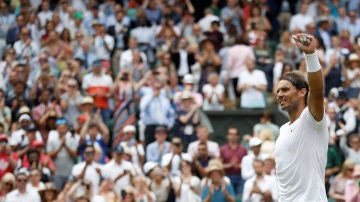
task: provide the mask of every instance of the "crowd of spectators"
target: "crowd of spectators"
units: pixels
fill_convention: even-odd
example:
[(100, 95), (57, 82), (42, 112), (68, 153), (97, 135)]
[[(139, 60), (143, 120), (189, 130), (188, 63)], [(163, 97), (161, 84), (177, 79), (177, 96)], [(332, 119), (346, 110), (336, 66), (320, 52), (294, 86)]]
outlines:
[[(279, 126), (272, 122), (268, 108), (276, 105), (276, 86), (281, 76), (294, 70), (306, 77), (306, 63), (290, 35), (303, 32), (316, 36), (317, 50), (324, 74), (327, 120), (330, 137), (325, 182), (330, 201), (360, 201), (359, 181), (360, 175), (360, 140), (359, 131), (360, 109), (360, 24), (358, 0), (225, 0), (5, 0), (0, 0), (0, 201), (113, 202), (166, 202), (278, 201), (277, 184), (273, 149), (279, 133)], [(236, 109), (264, 109), (258, 124), (253, 126), (253, 133), (245, 135), (241, 129), (230, 125), (221, 135), (226, 136), (226, 142), (223, 146), (211, 140), (212, 126), (206, 114), (207, 111), (222, 111)]]

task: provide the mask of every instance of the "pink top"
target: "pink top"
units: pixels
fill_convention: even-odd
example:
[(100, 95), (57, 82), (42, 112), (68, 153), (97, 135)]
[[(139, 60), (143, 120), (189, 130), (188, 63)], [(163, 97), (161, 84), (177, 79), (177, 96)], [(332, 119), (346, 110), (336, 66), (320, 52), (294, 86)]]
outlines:
[(354, 180), (349, 180), (346, 182), (345, 193), (345, 201), (348, 202), (360, 202), (360, 194), (357, 193), (359, 193), (358, 180), (352, 179)]
[(242, 45), (235, 45), (228, 50), (227, 67), (229, 68), (229, 72), (228, 73), (231, 79), (232, 78), (237, 78), (243, 71), (247, 69), (246, 65), (245, 64), (246, 59), (249, 58), (255, 60), (255, 56), (253, 50), (250, 46)]

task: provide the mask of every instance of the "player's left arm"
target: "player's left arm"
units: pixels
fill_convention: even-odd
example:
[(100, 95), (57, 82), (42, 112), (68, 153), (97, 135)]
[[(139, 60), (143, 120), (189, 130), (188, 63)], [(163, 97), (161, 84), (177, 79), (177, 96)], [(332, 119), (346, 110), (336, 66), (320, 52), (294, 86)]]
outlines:
[[(314, 118), (318, 122), (322, 120), (324, 115), (324, 94), (323, 96), (324, 88), (324, 84), (322, 70), (317, 54), (316, 49), (316, 40), (313, 36), (305, 34), (299, 34), (292, 36), (296, 43), (299, 49), (304, 52), (305, 56), (307, 71), (307, 76), (309, 85), (309, 89), (307, 103), (310, 112)], [(303, 41), (304, 38), (309, 41)]]

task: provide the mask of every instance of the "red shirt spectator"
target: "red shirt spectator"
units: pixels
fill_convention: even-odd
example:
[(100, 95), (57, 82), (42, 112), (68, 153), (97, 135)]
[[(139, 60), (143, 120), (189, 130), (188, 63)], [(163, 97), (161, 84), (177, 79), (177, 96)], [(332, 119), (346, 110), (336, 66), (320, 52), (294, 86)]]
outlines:
[(0, 137), (0, 179), (8, 172), (13, 172), (17, 165), (17, 163), (18, 157), (16, 153), (12, 152), (9, 144), (8, 143), (8, 136), (4, 134), (1, 134)]

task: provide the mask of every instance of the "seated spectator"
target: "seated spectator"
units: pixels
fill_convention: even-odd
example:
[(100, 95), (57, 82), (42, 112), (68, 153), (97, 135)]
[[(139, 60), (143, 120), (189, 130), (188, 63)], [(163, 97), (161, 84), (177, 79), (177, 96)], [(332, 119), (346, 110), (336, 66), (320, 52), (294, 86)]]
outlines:
[(253, 60), (249, 59), (246, 60), (247, 71), (242, 72), (239, 76), (239, 82), (237, 86), (237, 90), (242, 93), (241, 94), (241, 102), (240, 107), (243, 108), (265, 108), (267, 104), (263, 94), (267, 87), (267, 81), (264, 72), (260, 70), (255, 69), (255, 64)]
[(28, 173), (26, 170), (22, 169), (20, 169), (17, 174), (16, 177), (16, 189), (7, 194), (5, 201), (4, 199), (5, 202), (20, 201), (26, 201), (39, 202), (41, 201), (38, 192), (32, 190), (27, 188), (28, 177)]
[[(203, 103), (203, 98), (201, 94), (193, 91), (196, 91), (195, 86), (195, 79), (193, 75), (191, 74), (187, 74), (183, 77), (182, 81), (184, 88), (183, 90), (186, 90), (192, 92), (192, 96), (197, 104), (201, 106)], [(181, 93), (184, 91), (179, 91), (174, 94), (173, 102), (174, 100), (175, 105), (178, 105), (181, 100)]]
[(224, 171), (221, 165), (212, 164), (214, 165), (209, 165), (207, 169), (207, 175), (211, 182), (210, 184), (206, 183), (202, 188), (201, 197), (202, 201), (215, 202), (234, 202), (235, 200), (235, 194), (233, 188), (231, 184), (226, 183), (223, 178), (224, 176)]
[(268, 158), (264, 160), (264, 171), (265, 175), (274, 176), (275, 176), (275, 159), (273, 158)]
[(247, 180), (244, 186), (243, 198), (241, 199), (244, 201), (259, 202), (264, 200), (267, 201), (276, 201), (278, 200), (278, 196), (277, 183), (276, 178), (273, 176), (269, 176), (264, 174), (264, 162), (261, 160), (254, 159), (253, 164), (254, 170), (256, 175), (252, 177)]
[(169, 196), (170, 188), (171, 190), (172, 183), (169, 177), (165, 177), (162, 169), (159, 165), (159, 164), (151, 162), (149, 162), (144, 165), (144, 174), (148, 176), (150, 181), (149, 184), (149, 190), (155, 194), (156, 201), (167, 201)]
[(123, 130), (124, 134), (124, 140), (119, 144), (126, 150), (128, 148), (132, 157), (132, 163), (140, 167), (144, 164), (145, 158), (145, 152), (143, 147), (142, 144), (138, 143), (136, 139), (136, 130), (135, 126), (131, 125), (126, 125)]
[(192, 201), (196, 202), (200, 201), (200, 179), (192, 174), (192, 159), (183, 158), (181, 162), (180, 163), (181, 175), (173, 178), (173, 185), (175, 193), (176, 199), (178, 201)]
[(54, 184), (50, 182), (46, 183), (45, 182), (44, 188), (41, 190), (39, 190), (39, 194), (42, 202), (51, 202), (57, 199), (58, 193), (59, 195), (59, 190), (56, 189)]
[(351, 179), (346, 182), (345, 191), (345, 201), (359, 201), (360, 199), (360, 193), (358, 183), (360, 179), (360, 165), (355, 165), (352, 175), (352, 179)]
[(29, 181), (27, 185), (27, 189), (32, 189), (38, 191), (43, 190), (45, 187), (44, 183), (41, 180), (42, 176), (42, 172), (39, 169), (35, 168), (31, 170), (30, 169), (29, 176)]
[(16, 58), (19, 59), (24, 59), (28, 61), (29, 61), (38, 54), (40, 49), (39, 49), (38, 45), (35, 41), (31, 39), (30, 35), (30, 31), (28, 28), (24, 27), (20, 29), (20, 39), (18, 40), (14, 43), (14, 47), (16, 54)]
[(182, 141), (184, 145), (184, 149), (187, 150), (189, 144), (197, 140), (195, 128), (199, 123), (199, 110), (200, 106), (196, 104), (194, 100), (190, 91), (183, 91), (181, 97), (181, 101), (178, 106), (176, 110), (176, 119), (175, 124), (173, 130), (175, 134), (182, 138)]
[[(53, 173), (54, 175), (55, 171), (55, 168), (53, 167), (50, 168), (49, 163), (49, 157), (45, 156), (45, 154), (42, 154), (42, 153), (41, 149), (33, 148), (32, 148), (28, 150), (26, 156), (24, 156), (24, 158), (28, 163), (27, 167), (23, 166), (23, 168), (28, 168), (26, 169), (31, 170), (36, 169), (40, 171), (40, 177), (42, 181), (46, 182), (50, 180)], [(35, 142), (34, 146), (37, 144), (39, 144), (39, 142), (33, 141)]]
[(166, 128), (162, 126), (158, 126), (155, 130), (155, 138), (156, 140), (148, 145), (146, 148), (146, 161), (151, 162), (155, 162), (159, 164), (160, 164), (164, 155), (170, 152), (171, 152), (171, 146), (170, 142), (166, 141), (167, 137), (167, 132)]
[(219, 83), (219, 78), (218, 74), (214, 73), (213, 73), (208, 76), (208, 83), (204, 85), (202, 89), (202, 93), (204, 94), (205, 100), (204, 98), (203, 110), (208, 110), (212, 111), (217, 110), (221, 111), (224, 110), (224, 101), (225, 89), (223, 85)]
[[(66, 194), (68, 199), (75, 201), (79, 201), (84, 202), (84, 201), (89, 202), (93, 201), (93, 200), (95, 196), (95, 192), (91, 181), (89, 180), (78, 179), (70, 188)], [(84, 200), (84, 196), (86, 200)]]
[(119, 145), (113, 148), (112, 157), (111, 161), (104, 165), (102, 169), (102, 174), (105, 179), (108, 179), (114, 181), (116, 193), (121, 193), (121, 191), (125, 189), (127, 186), (131, 185), (131, 179), (135, 174), (135, 170), (133, 164), (130, 162), (123, 160), (124, 150), (125, 149), (121, 146)]
[(345, 190), (347, 182), (351, 180), (352, 178), (353, 173), (355, 165), (351, 160), (346, 160), (343, 164), (341, 172), (335, 177), (330, 187), (329, 192), (328, 194), (330, 198), (336, 201), (345, 201)]
[(260, 138), (263, 142), (261, 148), (261, 153), (267, 154), (268, 156), (272, 157), (274, 156), (275, 142), (272, 135), (272, 131), (268, 129), (265, 129), (264, 131), (263, 129), (259, 136)]
[(51, 99), (52, 93), (48, 90), (44, 90), (40, 93), (39, 100), (39, 104), (33, 107), (32, 114), (33, 119), (35, 123), (39, 124), (39, 126), (43, 126), (47, 123), (45, 123), (46, 117), (48, 117), (51, 113), (55, 113), (55, 116), (59, 118), (62, 116), (61, 109), (59, 105), (57, 103), (55, 99)]
[(6, 198), (7, 194), (14, 190), (16, 187), (15, 177), (12, 173), (8, 172), (6, 174), (2, 176), (0, 184), (0, 192), (1, 194), (0, 199), (3, 200)]
[(261, 152), (262, 139), (261, 141), (261, 139), (257, 137), (252, 137), (249, 142), (249, 146), (251, 147), (252, 151), (249, 151), (247, 155), (242, 159), (241, 164), (241, 174), (243, 179), (246, 180), (250, 179), (251, 177), (255, 176), (255, 172), (254, 170), (253, 163), (255, 159), (261, 160), (263, 161), (268, 158), (268, 155)]
[(134, 187), (136, 191), (136, 193), (135, 197), (136, 201), (155, 201), (156, 199), (155, 194), (149, 190), (147, 184), (146, 179), (145, 177), (141, 175), (138, 175), (134, 177), (133, 181)]
[(358, 54), (354, 53), (353, 53), (349, 55), (348, 62), (349, 64), (347, 68), (346, 69), (346, 76), (345, 86), (348, 87), (348, 98), (357, 98), (359, 94), (360, 84), (360, 69), (359, 71), (360, 63), (360, 59)]
[(265, 110), (264, 110), (260, 118), (260, 122), (254, 125), (253, 129), (254, 137), (260, 137), (260, 133), (264, 130), (268, 129), (271, 130), (273, 139), (275, 140), (278, 138), (279, 132), (279, 126), (271, 122), (271, 116), (269, 111)]
[(119, 195), (115, 190), (115, 183), (111, 180), (103, 180), (101, 183), (99, 190), (99, 192), (95, 195), (94, 200), (95, 201), (102, 201), (100, 200), (107, 201), (118, 201), (119, 199)]
[(166, 174), (167, 176), (168, 174), (171, 178), (173, 177), (180, 176), (181, 174), (180, 164), (181, 160), (182, 159), (186, 158), (191, 159), (192, 157), (191, 155), (187, 153), (183, 153), (183, 145), (182, 141), (180, 137), (176, 136), (172, 138), (171, 143), (171, 148), (172, 152), (164, 155), (161, 161), (161, 166), (164, 170)]
[(194, 156), (197, 155), (198, 147), (199, 143), (202, 142), (206, 143), (207, 145), (209, 156), (216, 158), (220, 156), (220, 149), (218, 143), (217, 143), (213, 141), (209, 140), (209, 134), (208, 130), (205, 126), (199, 125), (196, 129), (197, 139), (199, 139), (195, 141), (191, 143), (190, 143), (187, 151), (190, 155)]

